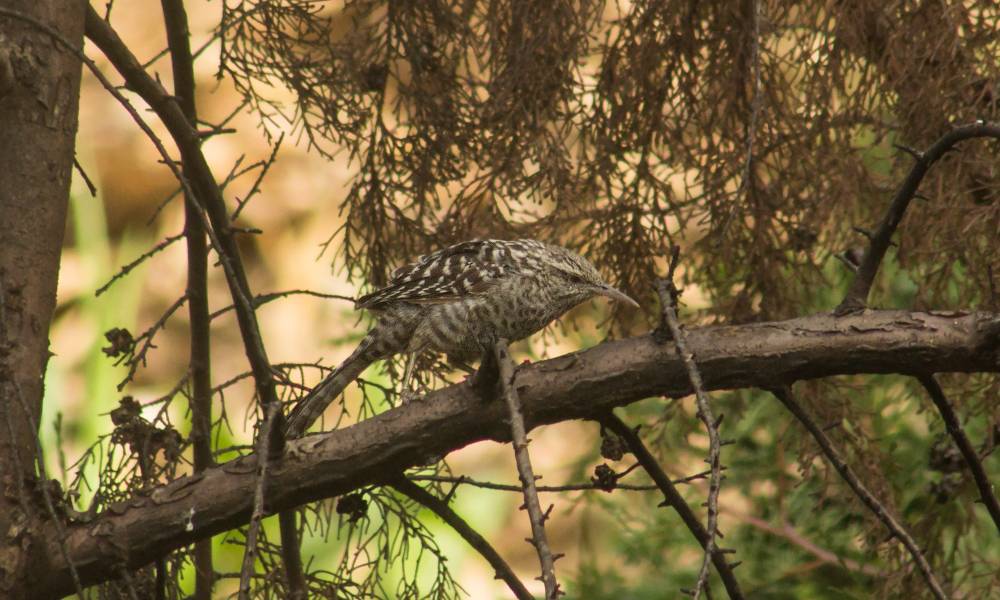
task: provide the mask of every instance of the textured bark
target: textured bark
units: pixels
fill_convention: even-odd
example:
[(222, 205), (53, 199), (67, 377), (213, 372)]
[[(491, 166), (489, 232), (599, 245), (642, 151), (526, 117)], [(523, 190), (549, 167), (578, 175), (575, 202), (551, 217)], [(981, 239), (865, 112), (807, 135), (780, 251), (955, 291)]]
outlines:
[[(709, 390), (787, 385), (799, 380), (848, 374), (1000, 371), (1000, 315), (986, 313), (867, 311), (839, 318), (824, 314), (785, 321), (688, 330), (688, 341)], [(276, 512), (314, 500), (340, 495), (367, 484), (387, 482), (404, 468), (435, 461), (452, 451), (481, 440), (509, 440), (502, 403), (483, 401), (467, 384), (454, 385), (350, 427), (289, 442), (286, 456), (269, 464), (268, 511)], [(138, 567), (182, 545), (248, 522), (252, 507), (256, 462), (251, 456), (204, 471), (200, 476), (181, 479), (113, 507), (89, 523), (71, 526), (68, 537), (69, 550), (85, 584), (111, 577), (116, 564)], [(517, 381), (527, 427), (593, 416), (612, 408), (655, 395), (684, 395), (690, 393), (688, 377), (672, 343), (659, 344), (649, 335), (615, 342), (521, 368)], [(35, 582), (34, 597), (56, 597), (72, 589), (67, 567), (54, 565), (46, 578)], [(58, 556), (53, 538), (50, 554)]]
[[(44, 569), (47, 557), (36, 540), (45, 512), (35, 484), (36, 437), (42, 402), (44, 374), (48, 358), (48, 330), (55, 304), (59, 265), (74, 156), (81, 69), (79, 59), (59, 49), (50, 36), (30, 23), (0, 15), (0, 246), (0, 536), (0, 597), (23, 597), (27, 571)], [(7, 0), (3, 8), (26, 15), (53, 29), (82, 49), (85, 4), (78, 2), (38, 2), (34, 0)]]

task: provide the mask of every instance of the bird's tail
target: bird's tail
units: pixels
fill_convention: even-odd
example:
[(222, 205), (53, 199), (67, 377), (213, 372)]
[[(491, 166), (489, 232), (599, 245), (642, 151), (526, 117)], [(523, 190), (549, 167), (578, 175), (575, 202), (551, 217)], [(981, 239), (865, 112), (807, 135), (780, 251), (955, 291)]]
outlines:
[(372, 363), (381, 357), (374, 344), (375, 338), (370, 333), (348, 358), (343, 362), (293, 407), (286, 420), (286, 438), (300, 437), (320, 416), (331, 402)]

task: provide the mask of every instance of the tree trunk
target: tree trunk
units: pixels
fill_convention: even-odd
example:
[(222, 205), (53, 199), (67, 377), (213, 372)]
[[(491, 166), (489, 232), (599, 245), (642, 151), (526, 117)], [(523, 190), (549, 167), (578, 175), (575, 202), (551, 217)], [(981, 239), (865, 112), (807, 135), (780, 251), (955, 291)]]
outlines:
[[(80, 86), (81, 62), (50, 34), (56, 32), (75, 48), (82, 49), (85, 4), (78, 2), (38, 2), (34, 0), (4, 0), (0, 15), (0, 422), (0, 597), (28, 597), (24, 587), (28, 571), (42, 569), (48, 564), (38, 537), (48, 514), (36, 480), (37, 434), (43, 395), (43, 379), (48, 357), (48, 331), (55, 304), (59, 265), (74, 156)], [(23, 14), (27, 19), (17, 18), (10, 13)]]

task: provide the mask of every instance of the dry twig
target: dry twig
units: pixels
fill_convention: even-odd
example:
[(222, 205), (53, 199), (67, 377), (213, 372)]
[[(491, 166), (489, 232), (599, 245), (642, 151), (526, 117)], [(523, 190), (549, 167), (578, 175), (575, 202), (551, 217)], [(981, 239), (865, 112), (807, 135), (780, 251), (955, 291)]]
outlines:
[(499, 373), (500, 391), (509, 411), (513, 448), (525, 499), (524, 506), (528, 513), (531, 525), (532, 537), (530, 541), (538, 553), (542, 571), (541, 578), (544, 584), (546, 600), (555, 600), (561, 593), (555, 576), (554, 563), (555, 559), (548, 545), (544, 525), (549, 511), (543, 513), (538, 498), (535, 480), (527, 447), (528, 443), (521, 406), (515, 386), (515, 366), (509, 355), (508, 342), (501, 339), (495, 344), (494, 353)]
[(727, 563), (725, 554), (733, 553), (714, 546), (709, 550), (709, 533), (679, 493), (653, 456), (648, 450), (636, 431), (623, 422), (620, 418), (610, 412), (600, 420), (602, 424), (612, 430), (624, 440), (629, 449), (653, 480), (665, 498), (661, 506), (670, 506), (676, 510), (684, 523), (701, 545), (705, 552), (715, 566), (731, 599), (744, 598), (733, 572), (734, 565)]
[(700, 372), (695, 362), (693, 353), (689, 350), (686, 338), (677, 315), (677, 301), (680, 293), (672, 281), (679, 259), (679, 247), (673, 245), (667, 277), (657, 280), (656, 287), (661, 305), (661, 328), (666, 325), (676, 345), (677, 352), (683, 363), (695, 395), (698, 408), (697, 415), (706, 427), (709, 439), (709, 455), (706, 461), (710, 465), (709, 490), (706, 505), (708, 514), (706, 531), (707, 538), (704, 544), (705, 551), (695, 588), (691, 592), (691, 596), (697, 600), (708, 579), (710, 561), (715, 552), (718, 529), (718, 497), (721, 484), (721, 450), (722, 442), (717, 429), (722, 416), (717, 421), (713, 415), (710, 404)]

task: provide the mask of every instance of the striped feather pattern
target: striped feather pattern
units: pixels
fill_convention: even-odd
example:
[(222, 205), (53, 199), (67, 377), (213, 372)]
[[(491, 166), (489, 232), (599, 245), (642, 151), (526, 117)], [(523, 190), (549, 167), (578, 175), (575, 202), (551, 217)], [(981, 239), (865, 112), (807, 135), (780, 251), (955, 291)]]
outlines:
[(421, 257), (413, 263), (396, 269), (385, 287), (362, 297), (357, 302), (357, 308), (379, 310), (391, 302), (403, 301), (418, 304), (429, 304), (453, 301), (464, 297), (483, 294), (509, 275), (516, 273), (522, 274), (537, 270), (539, 263), (538, 253), (545, 250), (545, 244), (534, 240), (474, 240), (460, 243)]

